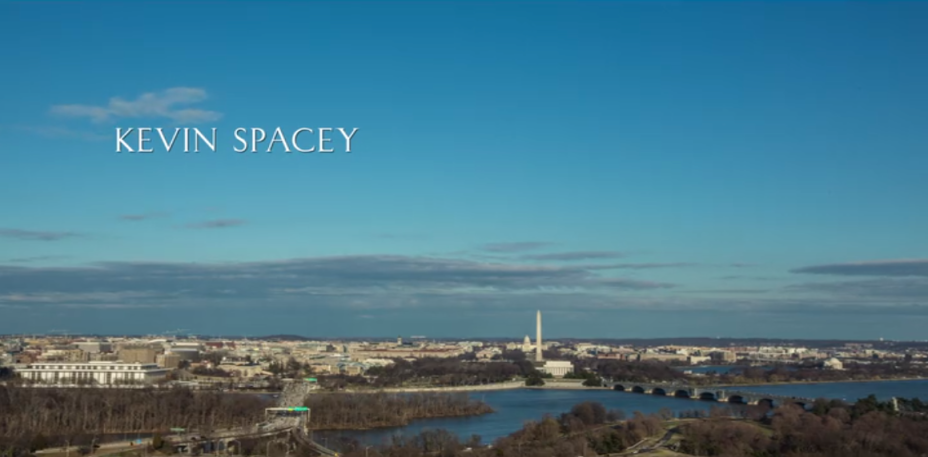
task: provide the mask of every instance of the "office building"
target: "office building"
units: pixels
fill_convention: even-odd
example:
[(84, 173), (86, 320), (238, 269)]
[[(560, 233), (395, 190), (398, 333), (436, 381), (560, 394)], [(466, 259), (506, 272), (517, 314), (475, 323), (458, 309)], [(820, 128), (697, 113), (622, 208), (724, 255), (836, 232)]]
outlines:
[(119, 360), (125, 363), (138, 363), (149, 364), (156, 363), (157, 355), (164, 351), (159, 348), (145, 345), (147, 346), (127, 346), (120, 349), (118, 353)]

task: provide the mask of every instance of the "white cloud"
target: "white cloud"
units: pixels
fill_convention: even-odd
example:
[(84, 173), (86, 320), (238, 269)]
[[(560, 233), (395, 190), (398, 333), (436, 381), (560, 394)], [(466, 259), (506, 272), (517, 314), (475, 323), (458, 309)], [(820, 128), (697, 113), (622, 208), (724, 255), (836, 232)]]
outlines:
[(83, 117), (88, 118), (95, 122), (104, 122), (120, 118), (167, 118), (179, 123), (192, 123), (214, 121), (223, 117), (220, 112), (185, 107), (185, 105), (200, 103), (207, 99), (207, 94), (205, 90), (198, 88), (177, 87), (154, 93), (145, 93), (131, 101), (116, 97), (110, 99), (106, 106), (79, 105), (56, 105), (51, 108), (51, 114), (72, 117)]

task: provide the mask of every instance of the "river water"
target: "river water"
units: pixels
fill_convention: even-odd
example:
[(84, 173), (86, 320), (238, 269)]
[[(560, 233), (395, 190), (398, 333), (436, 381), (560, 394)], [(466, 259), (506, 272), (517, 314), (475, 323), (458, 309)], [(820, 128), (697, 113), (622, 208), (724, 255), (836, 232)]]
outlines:
[[(677, 412), (696, 409), (708, 410), (711, 406), (736, 409), (737, 405), (603, 390), (512, 389), (508, 390), (474, 392), (470, 394), (472, 398), (482, 400), (494, 409), (494, 413), (474, 417), (415, 420), (408, 426), (360, 431), (315, 432), (318, 441), (337, 448), (343, 440), (355, 440), (371, 445), (387, 444), (394, 435), (415, 435), (426, 429), (445, 429), (458, 435), (463, 442), (474, 434), (479, 435), (484, 443), (489, 443), (497, 438), (505, 436), (521, 428), (525, 421), (541, 419), (545, 414), (557, 415), (568, 411), (576, 404), (587, 401), (601, 402), (607, 409), (623, 410), (629, 418), (634, 412), (655, 413), (665, 407)], [(852, 401), (872, 394), (883, 400), (895, 397), (928, 399), (928, 380), (906, 381), (858, 382), (811, 384), (768, 385), (732, 388), (732, 390), (744, 390), (791, 396), (816, 398), (820, 397), (842, 399)]]

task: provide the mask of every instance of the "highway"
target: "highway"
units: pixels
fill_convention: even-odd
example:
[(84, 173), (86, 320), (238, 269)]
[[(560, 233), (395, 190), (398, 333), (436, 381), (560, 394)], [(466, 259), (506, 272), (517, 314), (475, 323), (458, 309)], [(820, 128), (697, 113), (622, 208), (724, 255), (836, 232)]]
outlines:
[[(310, 439), (306, 432), (308, 424), (303, 422), (307, 417), (303, 415), (276, 415), (263, 423), (245, 427), (215, 430), (209, 433), (195, 433), (191, 432), (164, 436), (163, 440), (173, 446), (186, 445), (195, 445), (207, 442), (216, 444), (222, 442), (221, 448), (228, 449), (227, 445), (238, 439), (251, 438), (264, 438), (276, 436), (288, 432), (298, 441), (325, 456), (335, 457), (339, 454)], [(292, 383), (287, 385), (278, 398), (278, 407), (284, 408), (302, 406), (308, 391), (307, 384), (297, 383)], [(146, 438), (139, 445), (125, 441), (112, 442), (99, 445), (94, 454), (98, 456), (103, 456), (137, 449), (142, 446), (148, 446), (151, 442), (151, 438)], [(69, 448), (63, 447), (39, 450), (35, 454), (66, 454), (72, 451), (77, 457), (80, 446), (73, 446)]]

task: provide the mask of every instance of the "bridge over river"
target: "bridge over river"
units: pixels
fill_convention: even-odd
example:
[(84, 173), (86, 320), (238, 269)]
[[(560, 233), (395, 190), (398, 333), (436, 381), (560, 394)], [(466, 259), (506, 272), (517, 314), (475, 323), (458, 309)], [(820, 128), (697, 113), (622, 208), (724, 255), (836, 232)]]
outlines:
[(636, 393), (672, 397), (677, 398), (721, 402), (737, 404), (764, 405), (771, 407), (782, 404), (796, 404), (804, 407), (811, 404), (815, 400), (811, 398), (789, 396), (749, 391), (744, 391), (718, 386), (693, 386), (688, 384), (666, 383), (645, 383), (630, 381), (607, 380), (607, 385), (611, 385), (614, 390)]
[(314, 441), (309, 426), (309, 410), (297, 405), (302, 405), (308, 390), (306, 385), (298, 382), (286, 385), (279, 397), (277, 408), (268, 408), (268, 419), (263, 423), (250, 426), (214, 431), (210, 433), (190, 433), (168, 436), (164, 439), (178, 451), (190, 453), (197, 447), (206, 452), (223, 451), (227, 453), (233, 449), (238, 452), (242, 439), (261, 439), (266, 441), (266, 452), (269, 456), (271, 447), (283, 447), (289, 451), (296, 442), (307, 446), (323, 456), (338, 457), (338, 453), (327, 448)]

